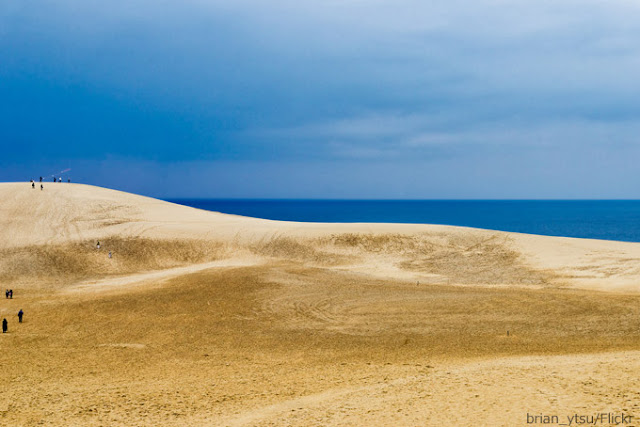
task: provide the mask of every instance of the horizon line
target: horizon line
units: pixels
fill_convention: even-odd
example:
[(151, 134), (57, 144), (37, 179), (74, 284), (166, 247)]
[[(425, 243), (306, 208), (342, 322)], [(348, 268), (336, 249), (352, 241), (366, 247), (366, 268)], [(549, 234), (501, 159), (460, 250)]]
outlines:
[(640, 199), (612, 198), (600, 198), (596, 199), (578, 198), (573, 199), (551, 198), (529, 198), (515, 199), (481, 198), (450, 198), (418, 199), (374, 198), (278, 198), (256, 197), (173, 197), (158, 197), (159, 199), (167, 201), (174, 200), (208, 200), (231, 201), (352, 201), (356, 202), (360, 201), (364, 202), (371, 201), (410, 202), (424, 202), (428, 201), (441, 202), (454, 202), (458, 201), (462, 202), (477, 201), (515, 202), (526, 201), (538, 201), (542, 202), (563, 201), (573, 201), (577, 202), (584, 201), (640, 201)]

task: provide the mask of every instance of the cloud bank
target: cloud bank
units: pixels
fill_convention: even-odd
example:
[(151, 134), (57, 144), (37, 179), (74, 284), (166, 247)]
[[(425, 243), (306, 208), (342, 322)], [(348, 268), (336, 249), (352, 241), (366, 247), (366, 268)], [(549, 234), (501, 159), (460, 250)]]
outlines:
[[(78, 180), (159, 196), (247, 197), (486, 198), (640, 198), (640, 171), (631, 160), (638, 154), (640, 43), (640, 6), (631, 1), (349, 1), (322, 2), (194, 1), (127, 2), (11, 1), (0, 4), (0, 138), (5, 146), (0, 168), (0, 180), (29, 179), (36, 171), (72, 167)], [(193, 187), (195, 181), (215, 180), (226, 185)], [(147, 172), (131, 180), (131, 167)], [(109, 173), (127, 164), (129, 172)]]

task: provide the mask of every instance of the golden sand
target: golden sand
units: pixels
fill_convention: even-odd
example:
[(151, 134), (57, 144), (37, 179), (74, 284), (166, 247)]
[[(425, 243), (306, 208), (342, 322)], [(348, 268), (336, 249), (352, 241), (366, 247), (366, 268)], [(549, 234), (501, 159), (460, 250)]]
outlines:
[[(121, 192), (77, 184), (46, 184), (43, 192), (24, 183), (0, 184), (0, 287), (14, 289), (14, 299), (0, 299), (0, 317), (9, 319), (9, 333), (0, 336), (0, 425), (430, 425), (527, 426), (527, 415), (556, 415), (565, 423), (568, 416), (607, 412), (640, 417), (640, 244), (535, 236), (445, 226), (386, 224), (310, 224), (261, 220), (208, 212)], [(19, 308), (25, 310), (24, 324), (16, 322)]]

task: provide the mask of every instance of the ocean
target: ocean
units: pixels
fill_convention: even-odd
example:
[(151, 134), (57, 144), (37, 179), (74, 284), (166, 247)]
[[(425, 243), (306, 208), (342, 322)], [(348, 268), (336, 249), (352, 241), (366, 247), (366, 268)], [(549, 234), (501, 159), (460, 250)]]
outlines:
[(418, 223), (451, 225), (544, 235), (640, 242), (640, 200), (558, 201), (523, 200), (511, 201), (485, 200), (272, 200), (172, 199), (168, 201), (201, 209), (239, 215), (275, 220), (313, 222)]

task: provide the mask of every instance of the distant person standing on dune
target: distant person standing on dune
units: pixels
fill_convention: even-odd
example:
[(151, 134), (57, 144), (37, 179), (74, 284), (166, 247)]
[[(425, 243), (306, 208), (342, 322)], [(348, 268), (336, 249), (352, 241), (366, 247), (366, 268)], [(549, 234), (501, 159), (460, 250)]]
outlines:
[(40, 186), (42, 192), (43, 188), (43, 185), (42, 184)]
[(32, 182), (32, 189), (35, 189), (35, 184), (36, 183)]
[(22, 323), (23, 319), (23, 317), (24, 313), (22, 309), (20, 309), (20, 311), (18, 313), (19, 323)]
[(41, 175), (39, 179), (40, 181), (41, 183), (43, 181), (43, 177)]
[(2, 325), (3, 333), (6, 333), (8, 329), (8, 323), (6, 319), (7, 318), (3, 319)]

